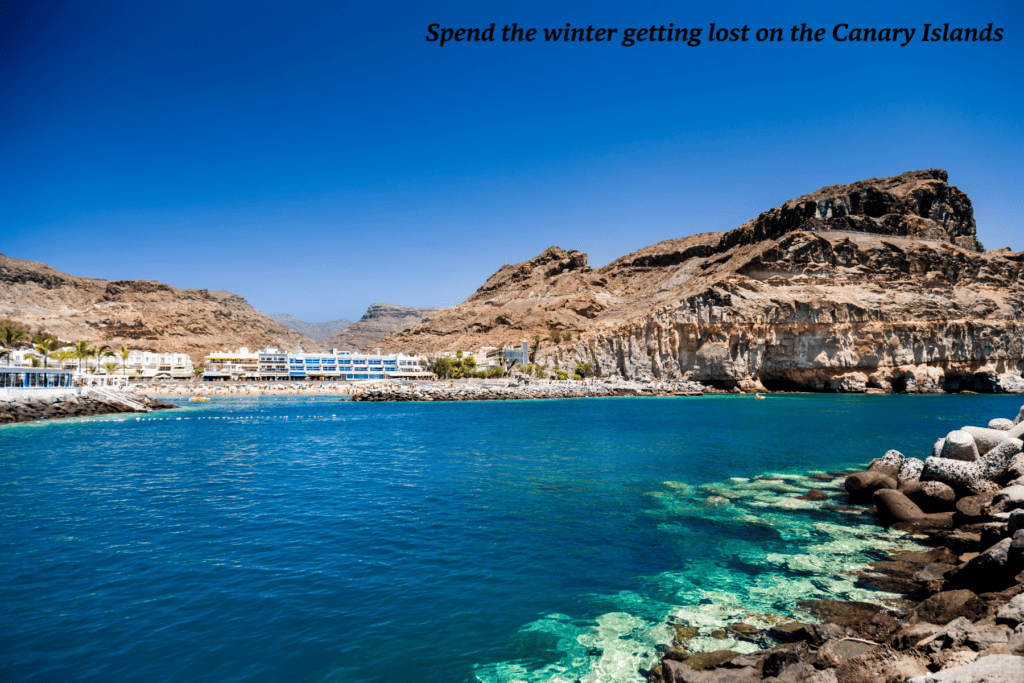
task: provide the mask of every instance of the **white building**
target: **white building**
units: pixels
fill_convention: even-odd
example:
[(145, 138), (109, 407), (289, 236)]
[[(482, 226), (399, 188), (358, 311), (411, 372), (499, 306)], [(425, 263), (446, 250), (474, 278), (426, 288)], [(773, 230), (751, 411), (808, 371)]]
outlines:
[(255, 354), (244, 348), (232, 353), (209, 354), (206, 359), (207, 364), (203, 376), (206, 381), (227, 380), (251, 380), (274, 381), (308, 380), (347, 380), (351, 381), (383, 379), (429, 379), (434, 375), (426, 370), (426, 358), (401, 354), (364, 354), (338, 351), (305, 353), (300, 349), (294, 353), (282, 351), (276, 348), (269, 347)]
[[(187, 379), (193, 377), (194, 367), (189, 355), (181, 353), (162, 353), (138, 351), (132, 350), (120, 373), (126, 370), (129, 376), (138, 376), (145, 379), (156, 378)], [(116, 358), (121, 366), (119, 354)]]

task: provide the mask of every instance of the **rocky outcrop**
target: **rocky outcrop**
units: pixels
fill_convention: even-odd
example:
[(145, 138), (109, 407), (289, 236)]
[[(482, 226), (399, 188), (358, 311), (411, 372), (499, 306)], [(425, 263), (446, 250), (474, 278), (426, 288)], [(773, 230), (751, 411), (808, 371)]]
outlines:
[(368, 349), (389, 335), (418, 325), (441, 308), (413, 308), (384, 303), (377, 303), (370, 306), (360, 320), (340, 332), (324, 338), (321, 344), (326, 348), (335, 348), (342, 351), (358, 352)]
[(34, 329), (41, 328), (65, 340), (107, 344), (114, 348), (124, 345), (137, 350), (187, 353), (197, 362), (210, 352), (247, 346), (253, 349), (268, 345), (291, 348), (301, 345), (306, 348), (318, 348), (316, 342), (282, 325), (250, 306), (242, 297), (222, 290), (180, 289), (154, 281), (112, 281), (68, 275), (41, 263), (26, 261), (0, 255), (0, 318), (11, 318)]
[[(932, 550), (900, 552), (856, 572), (859, 584), (901, 594), (905, 598), (892, 606), (833, 600), (802, 600), (798, 606), (824, 623), (789, 622), (768, 628), (766, 649), (746, 654), (725, 651), (691, 654), (686, 650), (685, 624), (669, 623), (677, 635), (645, 677), (652, 683), (694, 682), (709, 683), (776, 681), (912, 683), (1024, 683), (1024, 495), (1017, 496), (1012, 486), (989, 498), (994, 502), (976, 515), (936, 515), (924, 513), (899, 492), (885, 487), (876, 490), (872, 500), (849, 501), (873, 504), (879, 523), (915, 532)], [(890, 451), (862, 472), (849, 475), (846, 490), (859, 489), (859, 480), (906, 460), (898, 451)], [(958, 496), (957, 505), (975, 496), (965, 488)], [(962, 545), (965, 537), (974, 539), (969, 550)]]
[[(976, 237), (972, 204), (966, 195), (948, 183), (945, 171), (929, 170), (829, 187), (788, 202), (731, 231), (666, 241), (627, 255), (599, 269), (590, 269), (585, 254), (553, 247), (531, 261), (503, 267), (466, 301), (382, 342), (381, 347), (430, 353), (486, 345), (516, 345), (538, 333), (543, 339), (535, 359), (549, 366), (591, 362), (605, 375), (693, 380), (726, 388), (859, 392), (1024, 391), (1024, 253), (984, 252)], [(552, 330), (559, 332), (559, 342), (548, 341)]]
[(316, 341), (320, 341), (339, 333), (351, 326), (353, 322), (346, 319), (342, 319), (318, 323), (306, 322), (291, 314), (268, 314), (270, 318), (290, 329), (294, 330)]

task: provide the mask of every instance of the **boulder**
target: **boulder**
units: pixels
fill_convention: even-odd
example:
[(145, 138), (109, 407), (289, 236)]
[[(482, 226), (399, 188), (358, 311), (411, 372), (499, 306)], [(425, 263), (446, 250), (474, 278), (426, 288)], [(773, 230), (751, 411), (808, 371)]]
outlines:
[(1017, 595), (999, 609), (996, 615), (996, 619), (997, 623), (1005, 624), (1011, 627), (1016, 627), (1020, 624), (1024, 623), (1024, 593)]
[(878, 489), (897, 489), (897, 483), (893, 478), (878, 472), (858, 472), (847, 477), (843, 484), (852, 502), (867, 502)]
[(971, 588), (986, 592), (1002, 590), (1016, 583), (1015, 576), (1024, 569), (1024, 553), (1011, 548), (1013, 539), (1006, 537), (960, 567), (953, 573), (947, 577), (947, 588)]
[(1008, 639), (1008, 648), (1011, 654), (1024, 655), (1024, 623), (1018, 625)]
[(1024, 510), (1019, 509), (1011, 512), (1007, 520), (1007, 534), (1012, 537), (1020, 530), (1024, 529)]
[(989, 513), (999, 513), (1024, 508), (1024, 486), (1011, 486), (994, 495), (989, 506)]
[(873, 495), (873, 501), (878, 510), (880, 519), (885, 523), (914, 521), (925, 518), (923, 510), (905, 495), (897, 490), (889, 489), (878, 489)]
[(986, 610), (985, 603), (972, 591), (964, 589), (958, 590), (949, 590), (937, 593), (920, 603), (914, 610), (920, 620), (941, 625), (948, 624), (959, 617), (965, 617), (969, 620), (979, 618), (985, 614)]
[(988, 494), (965, 496), (956, 502), (956, 509), (965, 516), (969, 518), (979, 518), (988, 516), (986, 509), (993, 499), (994, 494), (990, 493)]
[(1004, 475), (1008, 480), (1015, 480), (1020, 478), (1024, 478), (1024, 454), (1019, 454), (1012, 457), (1007, 465)]
[(924, 467), (924, 461), (917, 458), (905, 458), (899, 470), (897, 480), (899, 485), (919, 481), (921, 473)]
[(865, 638), (875, 640), (886, 637), (896, 630), (899, 625), (894, 612), (884, 607), (874, 604), (852, 601), (814, 600), (798, 601), (798, 606), (814, 615), (823, 621), (827, 621), (851, 630)]
[(981, 658), (962, 666), (951, 668), (910, 679), (909, 683), (1024, 683), (1024, 657), (1009, 655), (994, 655), (987, 657)]
[(941, 457), (946, 459), (975, 462), (980, 456), (978, 447), (972, 434), (963, 430), (954, 430), (948, 434), (945, 438), (942, 450)]
[(948, 485), (938, 481), (930, 481), (926, 482), (912, 481), (901, 484), (898, 490), (922, 509), (925, 513), (951, 511), (955, 508), (956, 498), (954, 490)]
[(988, 428), (994, 430), (1007, 431), (1012, 428), (1014, 424), (1012, 420), (1005, 418), (995, 418), (988, 423)]
[(820, 501), (829, 499), (829, 495), (819, 489), (812, 489), (805, 494), (797, 497), (798, 499), (812, 501)]

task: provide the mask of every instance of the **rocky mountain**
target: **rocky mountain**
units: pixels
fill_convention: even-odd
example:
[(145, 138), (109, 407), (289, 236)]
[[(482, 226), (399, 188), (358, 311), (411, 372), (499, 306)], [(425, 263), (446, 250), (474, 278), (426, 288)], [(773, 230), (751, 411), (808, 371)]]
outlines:
[[(944, 170), (929, 170), (827, 187), (765, 212), (733, 230), (665, 241), (622, 257), (597, 270), (588, 267), (586, 254), (552, 247), (530, 261), (502, 267), (466, 301), (380, 343), (383, 348), (431, 353), (499, 344), (514, 345), (539, 333), (545, 339), (536, 355), (537, 363), (568, 368), (580, 361), (593, 362), (602, 374), (697, 380), (725, 388), (839, 391), (996, 391), (1019, 386), (1024, 360), (1024, 253), (985, 251), (977, 237), (972, 204), (965, 194), (949, 184)], [(575, 341), (555, 343), (547, 340), (550, 331), (571, 332)]]
[(222, 290), (178, 289), (166, 284), (148, 280), (114, 281), (68, 275), (41, 263), (11, 258), (0, 254), (0, 319), (8, 318), (28, 325), (33, 331), (41, 328), (63, 339), (107, 344), (114, 348), (123, 344), (132, 349), (188, 353), (197, 362), (210, 352), (247, 346), (251, 349), (272, 345), (287, 348), (320, 348), (316, 342), (284, 326), (250, 306), (242, 297)]
[(305, 322), (292, 314), (271, 314), (267, 316), (287, 327), (317, 341), (323, 340), (344, 330), (353, 324), (351, 320), (341, 319), (318, 323)]
[(344, 330), (322, 340), (322, 344), (326, 349), (334, 348), (344, 351), (363, 351), (372, 347), (389, 335), (420, 324), (427, 317), (443, 308), (413, 308), (384, 303), (371, 304), (361, 319)]

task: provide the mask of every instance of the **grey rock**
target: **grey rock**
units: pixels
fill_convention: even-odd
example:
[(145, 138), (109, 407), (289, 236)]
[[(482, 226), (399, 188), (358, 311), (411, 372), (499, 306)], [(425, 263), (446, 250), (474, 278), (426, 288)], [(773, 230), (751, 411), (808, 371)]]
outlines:
[(1007, 418), (995, 418), (988, 423), (988, 429), (1007, 431), (1012, 428), (1014, 424), (1013, 421)]
[(1014, 627), (1024, 623), (1024, 593), (1016, 596), (1000, 608), (996, 615), (997, 623), (1002, 623)]
[(979, 455), (983, 455), (1007, 439), (1012, 438), (1012, 426), (1010, 430), (999, 430), (968, 426), (964, 426), (960, 431), (970, 433), (974, 440)]
[(1018, 509), (1024, 507), (1024, 486), (1012, 486), (1002, 490), (994, 496), (989, 508), (991, 513), (1008, 511)]
[(910, 679), (909, 683), (1024, 683), (1024, 657), (1009, 655), (994, 655), (987, 657), (981, 658), (964, 666), (956, 667)]
[(1008, 647), (1011, 654), (1024, 655), (1024, 623), (1018, 625), (1008, 639)]
[(921, 476), (921, 481), (940, 481), (954, 487), (968, 487), (981, 479), (981, 466), (976, 462), (970, 462), (942, 457), (938, 458), (933, 456), (926, 459)]
[(900, 467), (898, 474), (898, 483), (901, 485), (906, 483), (919, 481), (921, 473), (924, 467), (924, 461), (917, 458), (905, 458)]
[(1018, 531), (1024, 529), (1024, 510), (1019, 509), (1010, 512), (1007, 520), (1007, 532), (1011, 537)]
[(954, 430), (946, 436), (941, 455), (942, 458), (964, 461), (976, 461), (980, 456), (978, 446), (975, 442), (974, 436), (969, 432), (962, 430)]

